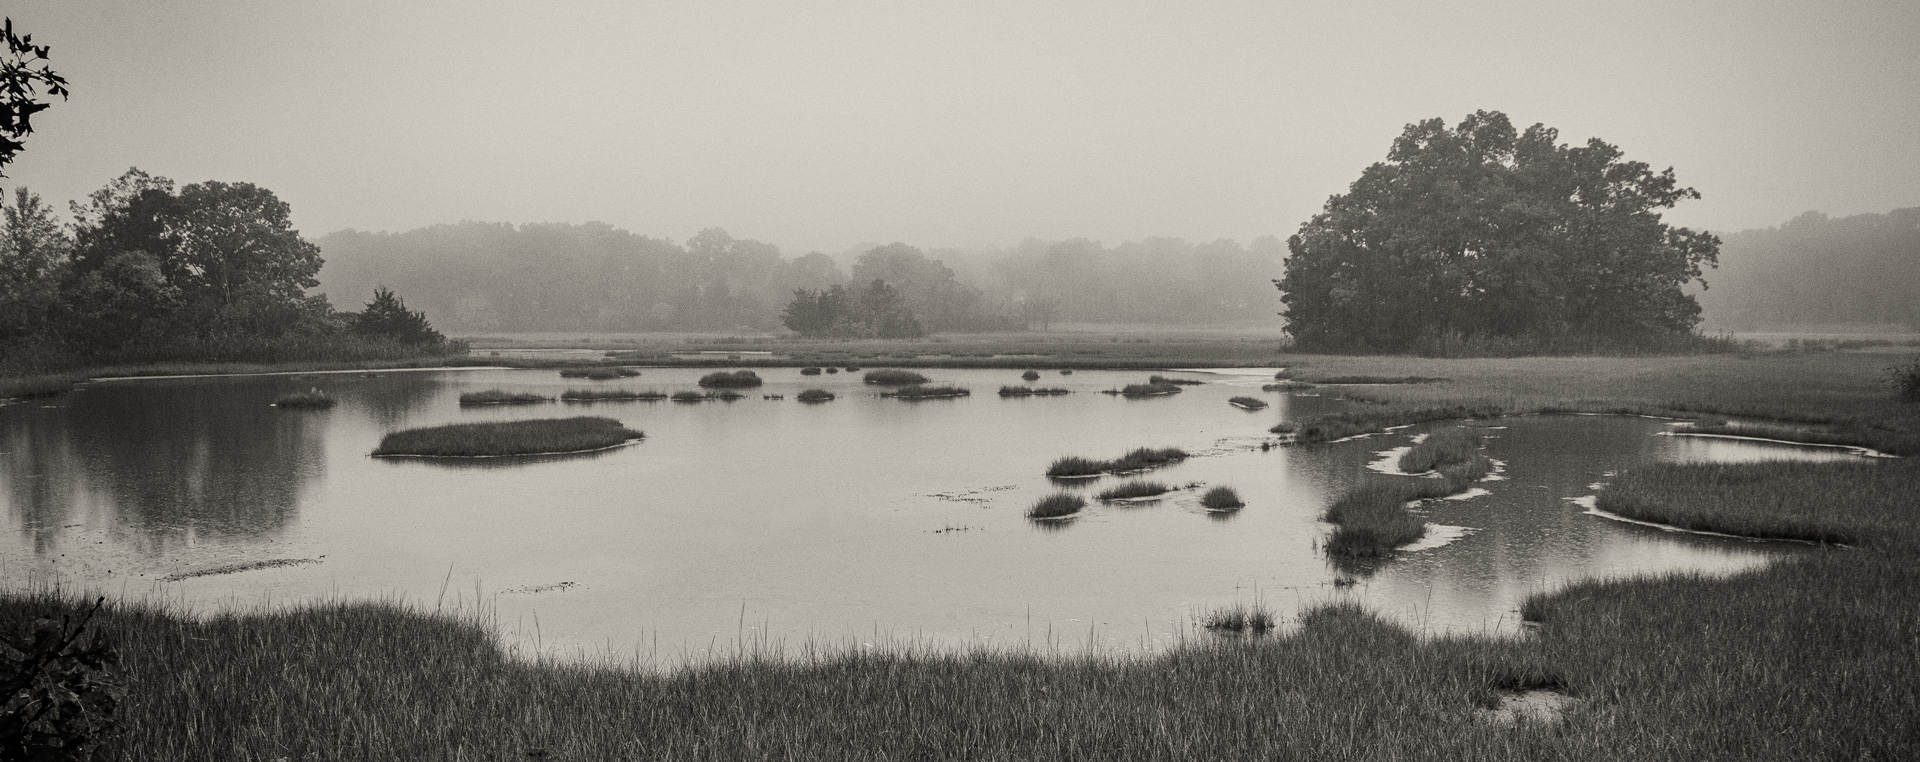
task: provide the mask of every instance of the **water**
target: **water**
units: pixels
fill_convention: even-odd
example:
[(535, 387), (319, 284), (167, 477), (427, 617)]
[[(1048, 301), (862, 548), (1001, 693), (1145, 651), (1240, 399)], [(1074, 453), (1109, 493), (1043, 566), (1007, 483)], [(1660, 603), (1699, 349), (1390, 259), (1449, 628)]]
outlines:
[[(1797, 550), (1796, 546), (1671, 533), (1596, 517), (1574, 503), (1619, 469), (1647, 461), (1807, 456), (1810, 450), (1762, 443), (1663, 436), (1667, 422), (1633, 417), (1525, 417), (1491, 422), (1489, 454), (1506, 465), (1468, 499), (1433, 502), (1423, 511), (1438, 528), (1422, 546), (1374, 568), (1339, 568), (1320, 554), (1322, 508), (1359, 479), (1407, 479), (1366, 470), (1380, 451), (1408, 444), (1422, 426), (1330, 445), (1260, 449), (1272, 424), (1344, 405), (1332, 397), (1259, 393), (1272, 374), (1182, 374), (1210, 381), (1173, 397), (1129, 401), (1096, 392), (1145, 379), (1141, 372), (1047, 373), (1037, 384), (1075, 389), (1068, 397), (998, 399), (998, 385), (1022, 383), (1019, 370), (927, 371), (934, 381), (972, 387), (973, 398), (916, 402), (879, 398), (853, 374), (802, 377), (795, 368), (761, 371), (768, 383), (742, 402), (565, 404), (459, 409), (460, 392), (496, 388), (557, 394), (570, 387), (690, 390), (703, 369), (651, 369), (628, 381), (561, 380), (554, 371), (498, 370), (287, 375), (93, 382), (64, 397), (0, 406), (0, 571), (9, 582), (52, 579), (132, 597), (152, 595), (204, 609), (331, 597), (401, 596), (426, 604), (476, 594), (495, 605), (508, 634), (546, 648), (583, 646), (685, 659), (747, 639), (789, 644), (900, 641), (1152, 650), (1195, 634), (1193, 621), (1213, 607), (1259, 599), (1284, 617), (1316, 602), (1352, 595), (1422, 631), (1511, 631), (1524, 596), (1586, 577), (1685, 570), (1730, 573)], [(584, 457), (444, 463), (368, 457), (385, 431), (440, 423), (604, 414), (648, 433), (642, 444)], [(1199, 456), (1149, 478), (1237, 488), (1248, 507), (1225, 515), (1201, 510), (1195, 488), (1147, 505), (1097, 506), (1070, 522), (1030, 523), (1023, 510), (1054, 488), (1040, 473), (1055, 456), (1114, 457), (1135, 446), (1179, 446)], [(331, 411), (279, 411), (268, 402), (315, 386), (341, 400)], [(840, 394), (833, 403), (804, 406), (792, 397), (810, 386)], [(1227, 397), (1253, 393), (1274, 403), (1258, 413), (1228, 406)], [(208, 571), (278, 559), (301, 563), (199, 576)], [(1064, 488), (1093, 492), (1114, 479)]]

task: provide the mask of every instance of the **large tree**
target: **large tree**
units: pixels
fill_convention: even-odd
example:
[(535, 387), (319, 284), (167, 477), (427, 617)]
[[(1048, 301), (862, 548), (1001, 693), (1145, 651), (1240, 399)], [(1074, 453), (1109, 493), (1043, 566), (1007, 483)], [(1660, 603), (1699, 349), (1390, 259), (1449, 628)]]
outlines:
[(1660, 211), (1700, 194), (1678, 184), (1671, 169), (1655, 173), (1644, 163), (1624, 160), (1621, 150), (1596, 138), (1579, 147), (1561, 144), (1556, 130), (1537, 124), (1518, 133), (1504, 114), (1481, 110), (1451, 129), (1439, 118), (1408, 125), (1383, 162), (1367, 167), (1345, 195), (1336, 195), (1288, 241), (1287, 272), (1278, 285), (1291, 331), (1303, 346), (1354, 351), (1418, 350), (1449, 341), (1487, 339), (1531, 341), (1571, 336), (1613, 342), (1637, 342), (1689, 331), (1699, 320), (1699, 305), (1681, 289), (1717, 261), (1718, 238), (1664, 223)]
[(57, 96), (64, 100), (69, 96), (65, 79), (53, 71), (46, 63), (50, 50), (49, 45), (32, 45), (32, 35), (18, 35), (8, 17), (0, 29), (0, 177), (4, 177), (4, 168), (24, 147), (23, 139), (33, 132), (31, 121), (33, 115), (50, 107), (51, 103), (40, 101), (42, 87), (47, 97)]

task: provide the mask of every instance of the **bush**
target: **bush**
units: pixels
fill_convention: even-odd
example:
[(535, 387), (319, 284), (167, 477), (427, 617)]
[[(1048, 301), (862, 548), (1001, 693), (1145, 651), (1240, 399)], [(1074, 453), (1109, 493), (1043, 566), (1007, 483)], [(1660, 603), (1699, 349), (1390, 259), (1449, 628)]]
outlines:
[(1078, 512), (1085, 507), (1085, 500), (1071, 493), (1060, 492), (1045, 496), (1027, 511), (1027, 517), (1036, 519), (1064, 517)]
[(761, 386), (763, 382), (752, 370), (739, 370), (730, 372), (726, 371), (710, 373), (702, 376), (698, 383), (701, 387), (716, 388), (749, 388)]
[[(895, 369), (880, 369), (867, 372), (863, 378), (864, 383), (883, 385), (914, 385), (927, 383), (930, 379), (917, 373)], [(855, 370), (849, 367), (849, 372)]]

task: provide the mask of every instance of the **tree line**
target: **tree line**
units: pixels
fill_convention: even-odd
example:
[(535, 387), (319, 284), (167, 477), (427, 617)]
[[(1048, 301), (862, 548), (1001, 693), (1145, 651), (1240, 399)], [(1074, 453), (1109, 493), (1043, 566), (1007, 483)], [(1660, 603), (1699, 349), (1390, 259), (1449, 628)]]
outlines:
[(1719, 268), (1709, 287), (1697, 295), (1714, 326), (1740, 331), (1818, 325), (1853, 324), (1903, 325), (1920, 331), (1920, 208), (1905, 208), (1882, 214), (1865, 214), (1836, 218), (1810, 211), (1778, 226), (1725, 235)]
[(184, 359), (201, 360), (366, 359), (458, 350), (397, 296), (382, 290), (363, 311), (338, 312), (324, 295), (310, 294), (322, 264), (319, 248), (290, 227), (290, 207), (267, 189), (249, 183), (210, 181), (182, 186), (134, 168), (89, 196), (85, 203), (71, 202), (68, 222), (28, 188), (16, 187), (0, 204), (0, 362), (14, 369), (53, 368), (83, 364)]

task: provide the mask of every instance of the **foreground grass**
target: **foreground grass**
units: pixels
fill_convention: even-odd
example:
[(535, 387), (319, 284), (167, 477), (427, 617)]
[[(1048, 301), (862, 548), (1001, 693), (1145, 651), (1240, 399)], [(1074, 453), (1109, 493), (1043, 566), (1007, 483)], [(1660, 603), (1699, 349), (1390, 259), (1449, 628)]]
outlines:
[(482, 423), (455, 424), (399, 431), (386, 435), (372, 454), (378, 456), (480, 457), (566, 453), (601, 449), (644, 437), (641, 432), (625, 428), (618, 420), (601, 417), (561, 418)]
[(1772, 462), (1743, 464), (1658, 464), (1631, 469), (1619, 475), (1599, 495), (1597, 507), (1623, 516), (1690, 529), (1758, 537), (1848, 544), (1869, 542), (1896, 534), (1920, 512), (1920, 469), (1903, 463), (1810, 463)]

